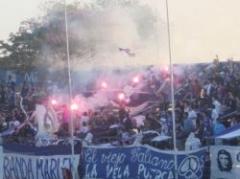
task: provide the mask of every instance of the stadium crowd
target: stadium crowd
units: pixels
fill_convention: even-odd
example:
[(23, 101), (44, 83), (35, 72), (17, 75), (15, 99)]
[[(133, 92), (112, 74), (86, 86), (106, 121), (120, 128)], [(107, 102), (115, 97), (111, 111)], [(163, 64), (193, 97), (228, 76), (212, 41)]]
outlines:
[[(74, 134), (75, 138), (80, 140), (87, 145), (98, 145), (106, 143), (110, 145), (128, 145), (138, 143), (149, 144), (162, 149), (172, 149), (172, 110), (170, 90), (170, 75), (168, 70), (159, 70), (157, 73), (155, 67), (151, 66), (144, 70), (140, 76), (140, 84), (137, 79), (134, 83), (125, 83), (134, 91), (128, 94), (122, 93), (117, 99), (113, 98), (107, 105), (79, 112), (78, 110), (72, 110), (67, 103), (55, 104), (50, 100), (51, 90), (29, 83), (25, 81), (21, 86), (17, 85), (10, 76), (7, 81), (1, 83), (0, 92), (0, 131), (3, 142), (7, 142), (36, 144), (36, 136), (38, 136), (39, 122), (35, 119), (36, 105), (40, 104), (46, 107), (46, 112), (43, 116), (43, 129), (49, 134), (47, 143), (40, 143), (40, 145), (47, 145), (66, 142), (71, 136), (71, 132), (70, 118), (73, 118)], [(174, 65), (175, 112), (177, 144), (178, 150), (183, 150), (188, 148), (189, 142), (196, 143), (196, 147), (207, 145), (213, 142), (213, 138), (228, 128), (240, 123), (240, 63), (230, 60), (226, 62), (221, 62), (215, 60), (210, 64)], [(239, 141), (237, 139), (230, 141), (231, 144), (238, 145)], [(57, 118), (56, 126), (52, 121), (51, 118)], [(156, 140), (160, 136), (165, 136), (164, 140)]]

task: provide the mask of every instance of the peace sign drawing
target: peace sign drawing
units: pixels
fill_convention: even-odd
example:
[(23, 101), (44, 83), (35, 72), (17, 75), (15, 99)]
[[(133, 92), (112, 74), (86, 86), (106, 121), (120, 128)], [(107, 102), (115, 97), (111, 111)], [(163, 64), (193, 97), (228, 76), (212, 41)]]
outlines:
[(195, 156), (189, 156), (187, 157), (183, 160), (179, 166), (178, 170), (178, 174), (181, 176), (182, 176), (186, 179), (197, 179), (201, 178), (201, 177), (198, 172), (199, 172), (200, 168), (200, 163), (199, 158), (198, 158)]

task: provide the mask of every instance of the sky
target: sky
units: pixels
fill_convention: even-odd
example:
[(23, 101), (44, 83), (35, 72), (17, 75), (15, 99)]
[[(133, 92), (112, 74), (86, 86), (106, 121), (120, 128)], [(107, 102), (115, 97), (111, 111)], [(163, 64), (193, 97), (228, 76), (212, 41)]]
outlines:
[[(224, 59), (232, 57), (239, 60), (240, 54), (239, 46), (240, 48), (240, 13), (239, 9), (240, 5), (240, 0), (168, 0), (169, 4), (170, 26), (171, 33), (172, 55), (173, 61), (185, 63), (187, 59), (191, 59), (191, 62), (200, 62), (207, 61), (214, 58), (217, 53), (220, 59)], [(10, 32), (16, 32), (19, 26), (20, 22), (28, 18), (39, 16), (41, 13), (40, 4), (47, 0), (0, 0), (0, 20), (1, 24), (0, 33), (0, 40), (8, 39), (7, 38)], [(149, 5), (157, 12), (162, 19), (166, 19), (165, 12), (165, 0), (138, 0)]]
[(19, 27), (21, 21), (25, 20), (29, 18), (34, 17), (41, 15), (40, 4), (46, 0), (0, 0), (0, 20), (1, 24), (0, 33), (0, 40), (4, 40), (7, 39), (10, 33), (13, 32), (13, 33), (17, 31)]
[[(240, 13), (239, 9), (240, 5), (240, 0), (168, 0), (169, 4), (169, 9), (171, 37), (173, 60), (182, 62), (186, 59), (191, 59), (195, 61), (205, 61), (214, 58), (217, 53), (220, 59), (224, 59), (232, 57), (239, 60), (240, 54), (239, 46), (240, 48)], [(165, 6), (164, 2), (152, 0), (148, 0), (148, 3), (152, 5), (152, 7), (160, 7), (163, 11)]]

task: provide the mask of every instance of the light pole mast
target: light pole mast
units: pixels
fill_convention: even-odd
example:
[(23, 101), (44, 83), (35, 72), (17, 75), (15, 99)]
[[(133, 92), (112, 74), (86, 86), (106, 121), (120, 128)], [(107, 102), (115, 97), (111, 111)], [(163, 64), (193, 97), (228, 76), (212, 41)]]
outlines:
[[(69, 45), (68, 26), (68, 22), (67, 5), (66, 0), (64, 0), (64, 12), (65, 28), (66, 46), (67, 61), (68, 77), (68, 82), (69, 96), (68, 101), (69, 105), (69, 109), (71, 105), (72, 99), (72, 88), (71, 71), (70, 57), (69, 50)], [(74, 146), (74, 127), (73, 123), (72, 112), (70, 108), (70, 124), (71, 140), (71, 154), (72, 156), (71, 171), (73, 179), (75, 179), (74, 164), (74, 153), (75, 155)]]
[(169, 11), (168, 0), (165, 0), (166, 8), (166, 15), (167, 25), (168, 43), (168, 51), (170, 67), (171, 90), (171, 94), (172, 112), (172, 121), (173, 139), (174, 157), (174, 167), (175, 179), (178, 179), (178, 175), (177, 170), (178, 166), (177, 159), (177, 153), (176, 136), (176, 126), (175, 109), (175, 101), (174, 90), (174, 86), (173, 67), (172, 58), (171, 41), (170, 25), (169, 18)]

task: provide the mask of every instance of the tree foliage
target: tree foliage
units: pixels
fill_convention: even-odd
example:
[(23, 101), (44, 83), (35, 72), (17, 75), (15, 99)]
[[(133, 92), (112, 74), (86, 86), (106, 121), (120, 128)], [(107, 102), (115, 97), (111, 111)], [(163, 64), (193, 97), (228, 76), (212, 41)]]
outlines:
[[(45, 9), (45, 14), (42, 18), (36, 19), (30, 19), (22, 22), (17, 33), (10, 35), (8, 41), (0, 41), (0, 54), (1, 52), (0, 63), (1, 67), (16, 69), (20, 71), (26, 71), (31, 70), (37, 67), (48, 67), (54, 65), (64, 66), (66, 63), (66, 40), (65, 17), (64, 13), (65, 5), (59, 2), (48, 3), (48, 5)], [(90, 32), (97, 28), (102, 25), (95, 19), (104, 14), (105, 9), (115, 5), (121, 6), (124, 8), (129, 8), (133, 7), (137, 10), (128, 12), (136, 22), (139, 32), (144, 38), (152, 33), (148, 30), (154, 25), (154, 18), (148, 8), (140, 5), (134, 0), (128, 1), (130, 0), (97, 0), (90, 4), (81, 4), (81, 2), (76, 2), (67, 6), (69, 31), (69, 40), (70, 54), (73, 59), (84, 60), (89, 60), (89, 49), (91, 49), (91, 55), (94, 56), (98, 51), (97, 46), (101, 45), (102, 41), (97, 38), (93, 38)]]

